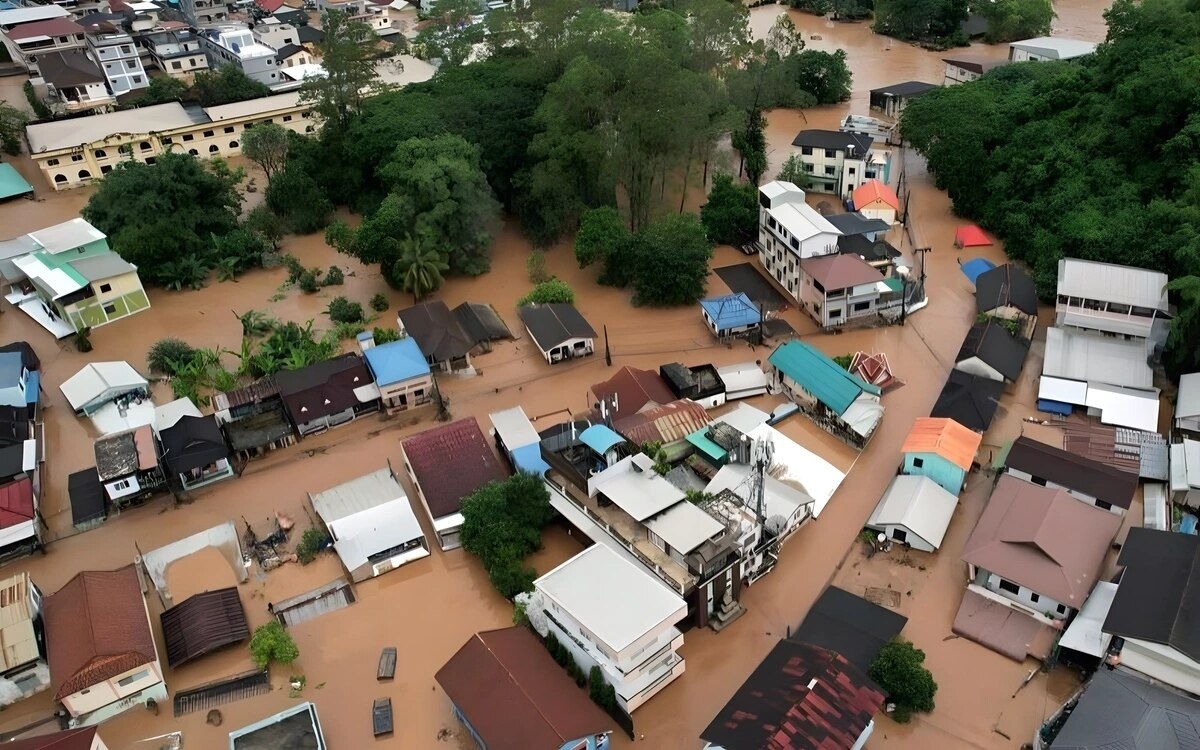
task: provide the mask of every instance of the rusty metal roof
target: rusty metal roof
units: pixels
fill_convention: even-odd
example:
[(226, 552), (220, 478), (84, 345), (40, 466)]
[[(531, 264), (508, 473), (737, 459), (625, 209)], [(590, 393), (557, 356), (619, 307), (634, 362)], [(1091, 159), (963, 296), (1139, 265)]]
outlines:
[(628, 440), (641, 444), (648, 441), (658, 441), (667, 444), (682, 440), (691, 434), (707, 426), (710, 421), (706, 410), (699, 404), (689, 399), (681, 399), (614, 421), (614, 429)]
[(160, 616), (168, 662), (173, 669), (225, 646), (249, 639), (250, 631), (236, 586), (197, 594), (164, 612)]

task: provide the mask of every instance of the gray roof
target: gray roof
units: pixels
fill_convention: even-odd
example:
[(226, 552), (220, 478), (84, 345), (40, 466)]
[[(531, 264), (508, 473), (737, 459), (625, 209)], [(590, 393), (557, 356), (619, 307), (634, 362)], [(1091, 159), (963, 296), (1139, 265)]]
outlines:
[(1148, 389), (1153, 387), (1153, 374), (1149, 365), (1144, 342), (1135, 340), (1131, 341), (1102, 336), (1095, 333), (1052, 327), (1047, 329), (1043, 375), (1071, 380), (1096, 382), (1132, 388)]
[(529, 305), (519, 308), (518, 314), (536, 343), (543, 352), (548, 352), (558, 346), (574, 338), (594, 338), (596, 333), (575, 307), (569, 304), (552, 303), (550, 304)]
[(1182, 418), (1200, 416), (1200, 372), (1181, 375), (1177, 396), (1177, 401), (1175, 414), (1176, 418)]
[(852, 236), (866, 234), (874, 232), (887, 232), (890, 228), (889, 224), (880, 219), (867, 217), (860, 212), (832, 214), (825, 217), (829, 223), (841, 231), (844, 236)]
[(1094, 676), (1051, 746), (1051, 750), (1194, 750), (1200, 746), (1200, 703), (1156, 686), (1125, 672), (1100, 669)]
[(914, 98), (940, 87), (940, 85), (918, 81), (908, 81), (870, 90), (871, 96), (880, 95), (888, 95), (903, 98)]
[(1167, 286), (1169, 279), (1166, 273), (1139, 268), (1077, 259), (1060, 259), (1058, 266), (1057, 294), (1073, 297), (1079, 297), (1146, 308), (1165, 312), (1168, 308)]
[(1095, 43), (1081, 40), (1059, 37), (1040, 37), (1012, 42), (1009, 47), (1021, 49), (1053, 59), (1069, 59), (1094, 52), (1097, 46)]
[(846, 151), (850, 145), (855, 147), (855, 154), (865, 156), (871, 147), (873, 140), (870, 136), (848, 132), (817, 129), (807, 129), (799, 132), (792, 142), (792, 146), (803, 147), (810, 147)]
[(28, 125), (26, 130), (31, 152), (35, 154), (42, 152), (81, 146), (100, 141), (114, 134), (147, 134), (167, 131), (188, 127), (208, 120), (207, 116), (202, 112), (186, 108), (176, 101), (162, 104), (65, 120), (52, 121)]
[(102, 280), (123, 274), (136, 271), (136, 267), (126, 261), (115, 253), (108, 253), (102, 255), (71, 261), (70, 265), (79, 273), (90, 282)]
[(59, 89), (97, 83), (104, 83), (106, 79), (98, 66), (85, 53), (75, 50), (63, 50), (38, 57), (38, 67), (44, 80)]

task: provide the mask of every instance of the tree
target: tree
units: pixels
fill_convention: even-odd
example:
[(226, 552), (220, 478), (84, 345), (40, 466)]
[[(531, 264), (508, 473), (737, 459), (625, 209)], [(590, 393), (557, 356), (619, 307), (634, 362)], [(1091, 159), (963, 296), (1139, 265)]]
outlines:
[(216, 70), (199, 71), (195, 74), (191, 91), (199, 103), (204, 107), (239, 102), (271, 95), (271, 89), (264, 84), (248, 77), (239, 66), (231, 64), (220, 65)]
[(150, 78), (148, 85), (137, 99), (137, 105), (144, 106), (182, 100), (189, 96), (189, 90), (187, 84), (180, 80), (169, 76), (156, 76)]
[(271, 247), (264, 237), (244, 227), (236, 227), (224, 235), (214, 236), (213, 240), (214, 260), (227, 266), (233, 276), (239, 275), (248, 270), (262, 266), (264, 256)]
[(753, 111), (749, 115), (745, 125), (732, 134), (732, 144), (739, 152), (741, 156), (741, 166), (739, 171), (745, 174), (751, 184), (757, 186), (760, 179), (767, 167), (766, 142), (764, 129), (766, 122), (760, 111)]
[(268, 207), (281, 218), (290, 231), (300, 234), (308, 234), (318, 231), (328, 223), (333, 207), (318, 183), (307, 173), (290, 165), (276, 173), (269, 183), (265, 192), (265, 200)]
[(955, 35), (962, 35), (959, 29), (961, 23), (968, 17), (968, 0), (876, 0), (874, 29), (877, 33), (913, 41), (933, 41), (945, 39)]
[(1191, 275), (1174, 279), (1168, 284), (1168, 288), (1178, 300), (1176, 316), (1172, 322), (1167, 344), (1167, 361), (1175, 372), (1191, 372), (1200, 367), (1200, 288), (1200, 276)]
[(575, 298), (573, 290), (563, 281), (556, 279), (551, 279), (536, 285), (532, 291), (517, 301), (518, 307), (534, 304), (549, 304), (553, 303), (574, 304)]
[(792, 183), (798, 186), (804, 186), (807, 182), (807, 178), (803, 163), (800, 159), (798, 154), (793, 153), (786, 159), (779, 172), (776, 178), (778, 180)]
[(390, 303), (386, 295), (379, 293), (374, 294), (369, 303), (372, 310), (376, 312), (384, 312), (388, 310), (390, 306)]
[(0, 101), (0, 149), (11, 155), (17, 155), (21, 153), (25, 126), (28, 121), (28, 115), (4, 101)]
[(693, 214), (673, 214), (656, 221), (636, 238), (635, 243), (638, 247), (635, 276), (633, 280), (634, 291), (633, 304), (661, 306), (692, 304), (704, 294), (709, 261), (712, 256), (712, 247), (700, 218)]
[(250, 641), (250, 651), (255, 664), (260, 669), (266, 669), (273, 661), (287, 666), (294, 662), (299, 656), (299, 650), (293, 638), (278, 621), (273, 620), (255, 629)]
[(575, 255), (580, 267), (584, 268), (598, 261), (604, 263), (610, 254), (627, 245), (632, 239), (632, 235), (615, 208), (609, 207), (603, 207), (590, 210), (583, 214), (574, 244)]
[(497, 590), (510, 600), (518, 594), (531, 589), (535, 573), (522, 565), (522, 560), (540, 546), (541, 529), (551, 520), (553, 515), (544, 481), (532, 474), (520, 472), (504, 480), (490, 482), (464, 498), (461, 507), (463, 517), (462, 540), (464, 549), (479, 558)]
[(1003, 43), (1042, 36), (1050, 34), (1052, 22), (1056, 15), (1050, 0), (994, 0), (978, 5), (977, 12), (987, 20), (988, 24), (985, 40), (990, 43)]
[(301, 100), (312, 103), (314, 111), (323, 119), (325, 128), (342, 131), (349, 125), (351, 118), (359, 109), (364, 99), (378, 89), (378, 78), (371, 52), (378, 39), (371, 27), (362, 21), (353, 20), (343, 11), (331, 10), (323, 13), (321, 18), (324, 37), (318, 44), (324, 75), (307, 77), (301, 87)]
[(273, 123), (259, 123), (254, 127), (246, 130), (243, 135), (242, 144), (243, 155), (260, 166), (263, 170), (269, 183), (273, 176), (286, 167), (289, 147), (289, 131), (280, 125)]
[(432, 247), (422, 243), (410, 235), (399, 242), (399, 256), (395, 263), (395, 269), (392, 274), (398, 281), (401, 288), (413, 294), (416, 303), (439, 288), (443, 280), (443, 274), (450, 268), (441, 253)]
[(797, 28), (789, 15), (784, 12), (776, 19), (768, 33), (766, 41), (767, 48), (779, 58), (784, 59), (801, 52), (805, 47), (805, 42), (801, 31)]
[(147, 363), (151, 372), (167, 375), (177, 375), (182, 366), (192, 360), (196, 350), (189, 344), (178, 338), (169, 337), (156, 342), (147, 353)]
[(732, 177), (726, 174), (718, 174), (714, 179), (714, 183), (706, 204), (702, 207), (700, 215), (708, 238), (715, 243), (739, 247), (754, 240), (758, 232), (758, 192), (753, 184), (735, 184)]
[(849, 100), (851, 93), (852, 75), (846, 63), (846, 52), (839, 49), (832, 53), (815, 50), (806, 50), (789, 59), (788, 67), (800, 88), (812, 94), (818, 104), (832, 104)]
[(259, 236), (270, 245), (270, 249), (277, 249), (284, 232), (282, 221), (266, 204), (260, 204), (250, 211), (244, 218), (242, 222), (242, 227)]
[(326, 309), (326, 313), (334, 323), (358, 323), (364, 321), (364, 312), (361, 304), (350, 300), (343, 296), (337, 296), (330, 301)]
[(475, 21), (476, 17), (483, 15), (485, 9), (478, 0), (439, 0), (429, 15), (428, 21), (419, 32), (415, 41), (416, 48), (427, 59), (437, 59), (447, 68), (463, 65), (471, 56), (475, 46), (485, 40), (486, 25)]
[(914, 712), (931, 712), (934, 708), (934, 696), (938, 688), (929, 670), (924, 667), (925, 653), (910, 642), (899, 639), (894, 639), (883, 646), (869, 669), (869, 676), (887, 693), (889, 701), (894, 702), (896, 706), (893, 717), (898, 723), (907, 723)]

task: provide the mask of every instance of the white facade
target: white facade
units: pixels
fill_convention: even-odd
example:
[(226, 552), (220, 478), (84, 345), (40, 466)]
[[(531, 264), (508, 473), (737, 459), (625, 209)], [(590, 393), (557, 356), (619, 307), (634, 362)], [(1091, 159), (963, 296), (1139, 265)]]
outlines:
[(132, 37), (124, 33), (113, 34), (88, 34), (87, 41), (92, 56), (103, 72), (113, 95), (117, 96), (148, 87), (149, 80)]
[(1172, 443), (1169, 450), (1170, 468), (1169, 467), (1170, 495), (1172, 502), (1194, 508), (1200, 508), (1200, 441), (1186, 438), (1178, 443)]
[(206, 26), (221, 21), (226, 20), (228, 16), (226, 3), (215, 0), (181, 0), (181, 8), (184, 14), (191, 23), (196, 26)]
[(149, 57), (158, 69), (172, 77), (191, 83), (196, 72), (209, 69), (208, 60), (197, 36), (188, 30), (163, 32), (142, 36), (139, 40), (149, 53)]
[(44, 633), (42, 625), (42, 594), (30, 579), (28, 573), (20, 573), (0, 582), (0, 588), (7, 596), (0, 600), (0, 630), (3, 634), (3, 648), (0, 656), (0, 707), (5, 707), (50, 687), (50, 675), (44, 652)]
[(903, 475), (895, 477), (865, 526), (886, 534), (888, 538), (918, 550), (931, 553), (936, 551), (941, 545), (957, 504), (957, 498), (928, 477)]
[(299, 45), (300, 43), (296, 27), (290, 24), (276, 22), (272, 23), (263, 22), (257, 25), (253, 30), (253, 35), (259, 43), (273, 48), (277, 50), (286, 45)]
[(1059, 263), (1055, 323), (1057, 327), (1097, 333), (1106, 337), (1142, 343), (1148, 353), (1163, 348), (1169, 331), (1170, 319), (1166, 287), (1170, 278), (1164, 273), (1144, 269), (1077, 259), (1061, 259)]
[(281, 79), (276, 62), (277, 51), (273, 47), (260, 43), (248, 27), (238, 24), (227, 24), (205, 30), (199, 37), (209, 59), (210, 66), (214, 68), (227, 64), (237, 65), (250, 78), (268, 86), (279, 85)]
[(1010, 43), (1009, 60), (1013, 62), (1065, 60), (1074, 58), (1093, 53), (1097, 49), (1097, 44), (1080, 40), (1058, 37), (1039, 37)]
[(1175, 415), (1175, 429), (1195, 433), (1200, 432), (1200, 373), (1189, 373), (1181, 376), (1177, 393)]
[(801, 293), (801, 275), (800, 266), (803, 259), (837, 252), (837, 239), (842, 233), (805, 201), (805, 192), (792, 183), (775, 181), (761, 187), (759, 191), (760, 204), (759, 259), (763, 268), (798, 301)]
[(1190, 694), (1200, 696), (1200, 664), (1176, 649), (1170, 646), (1132, 638), (1126, 638), (1120, 654), (1120, 667), (1140, 673)]
[(977, 566), (969, 565), (973, 584), (1017, 605), (1024, 611), (1050, 620), (1065, 618), (1070, 611), (1068, 606), (994, 573)]

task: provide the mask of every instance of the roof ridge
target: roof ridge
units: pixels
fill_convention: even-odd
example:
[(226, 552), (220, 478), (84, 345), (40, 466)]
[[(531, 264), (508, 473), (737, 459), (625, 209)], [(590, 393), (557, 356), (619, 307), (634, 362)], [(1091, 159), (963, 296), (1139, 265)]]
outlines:
[(508, 677), (555, 735), (565, 741), (572, 738), (564, 738), (559, 729), (543, 711), (539, 704), (510, 670), (506, 662), (502, 659), (486, 640), (482, 638), (480, 633), (476, 633), (476, 635), (503, 670)]

